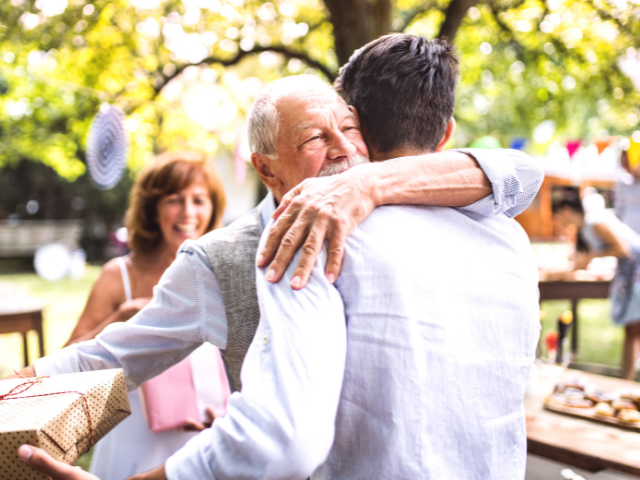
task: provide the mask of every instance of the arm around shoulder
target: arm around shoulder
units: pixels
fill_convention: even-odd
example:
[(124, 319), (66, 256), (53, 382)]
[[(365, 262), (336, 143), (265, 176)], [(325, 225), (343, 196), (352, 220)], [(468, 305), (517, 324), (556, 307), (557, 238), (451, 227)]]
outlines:
[(539, 162), (524, 152), (511, 149), (462, 149), (458, 150), (474, 157), (491, 183), (493, 194), (465, 208), (465, 210), (487, 216), (502, 214), (512, 218), (523, 212), (531, 203), (537, 194), (544, 179), (544, 172)]

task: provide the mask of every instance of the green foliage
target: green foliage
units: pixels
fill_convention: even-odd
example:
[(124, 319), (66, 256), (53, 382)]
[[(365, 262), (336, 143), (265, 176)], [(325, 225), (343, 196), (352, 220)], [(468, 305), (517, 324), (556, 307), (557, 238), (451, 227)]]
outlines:
[(572, 1), (531, 1), (519, 2), (520, 7), (503, 9), (497, 13), (487, 3), (471, 10), (456, 39), (461, 58), (462, 81), (459, 90), (457, 120), (472, 138), (492, 131), (503, 140), (503, 146), (509, 136), (529, 137), (535, 125), (544, 119), (552, 119), (559, 125), (556, 139), (575, 138), (593, 139), (598, 136), (630, 134), (637, 128), (640, 96), (617, 66), (618, 59), (629, 51), (634, 54), (640, 33), (640, 7), (629, 3), (624, 13), (600, 2)]
[[(131, 144), (129, 167), (135, 172), (159, 151), (175, 148), (196, 148), (212, 154), (221, 149), (231, 149), (238, 138), (238, 118), (243, 118), (261, 86), (279, 76), (309, 71), (331, 77), (338, 71), (332, 24), (321, 0), (276, 0), (267, 3), (253, 0), (96, 0), (92, 3), (76, 0), (8, 0), (0, 4), (0, 168), (27, 159), (44, 163), (70, 181), (85, 173), (84, 152), (87, 130), (102, 101), (117, 103), (126, 111)], [(470, 9), (455, 38), (461, 61), (461, 79), (456, 117), (460, 128), (459, 145), (491, 132), (505, 144), (511, 136), (529, 136), (537, 123), (552, 118), (558, 125), (558, 138), (631, 133), (636, 127), (640, 97), (617, 67), (618, 58), (636, 45), (640, 34), (640, 7), (637, 1), (618, 2), (562, 0), (483, 0)], [(438, 34), (449, 0), (397, 0), (392, 3), (392, 28), (433, 37)]]

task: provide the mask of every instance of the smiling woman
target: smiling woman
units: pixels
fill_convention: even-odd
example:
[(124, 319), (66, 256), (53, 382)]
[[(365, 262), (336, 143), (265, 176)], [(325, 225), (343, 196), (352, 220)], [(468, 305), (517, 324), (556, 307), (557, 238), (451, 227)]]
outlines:
[(156, 160), (139, 174), (132, 191), (130, 205), (127, 215), (127, 226), (129, 233), (131, 250), (137, 253), (154, 252), (164, 244), (173, 250), (173, 258), (180, 244), (187, 239), (194, 239), (211, 230), (220, 227), (225, 206), (225, 196), (222, 184), (217, 174), (203, 156), (192, 152), (179, 152), (160, 155)]
[[(206, 233), (221, 226), (225, 202), (225, 196), (221, 180), (203, 155), (191, 152), (179, 152), (160, 155), (138, 175), (133, 187), (126, 221), (131, 253), (108, 262), (94, 285), (84, 310), (67, 344), (91, 339), (111, 323), (128, 320), (152, 300), (153, 289), (174, 259), (181, 244), (187, 240), (194, 240)], [(145, 393), (144, 404), (153, 432), (143, 417), (141, 409), (141, 396), (137, 390), (129, 393), (132, 415), (119, 425), (95, 446), (91, 471), (103, 480), (119, 480), (147, 470), (161, 464), (193, 436), (195, 432), (179, 431), (175, 428), (161, 428), (151, 419), (158, 416), (194, 429), (202, 429), (206, 421), (196, 404), (206, 405), (213, 399), (216, 410), (206, 408), (209, 417), (223, 414), (228, 389), (226, 377), (221, 376), (218, 383), (211, 374), (211, 364), (219, 360), (219, 353), (210, 345), (203, 345), (182, 362), (144, 385), (142, 389)], [(200, 418), (187, 421), (186, 416), (195, 416), (186, 412), (175, 420), (166, 409), (167, 403), (158, 402), (158, 397), (166, 397), (172, 391), (181, 391), (184, 412), (197, 410)], [(182, 385), (175, 385), (173, 368), (179, 369), (179, 378), (185, 379), (194, 391), (193, 410), (188, 408), (189, 401)], [(208, 368), (204, 383), (196, 373), (203, 371), (203, 365)]]

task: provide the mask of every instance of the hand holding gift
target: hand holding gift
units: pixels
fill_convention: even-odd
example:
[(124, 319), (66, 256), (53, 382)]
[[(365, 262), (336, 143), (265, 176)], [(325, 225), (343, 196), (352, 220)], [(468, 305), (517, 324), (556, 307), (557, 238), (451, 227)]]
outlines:
[(115, 369), (47, 377), (19, 378), (0, 381), (0, 458), (0, 478), (11, 478), (15, 480), (42, 479), (42, 475), (24, 465), (18, 458), (18, 448), (24, 444), (40, 447), (55, 460), (72, 464), (111, 429), (130, 414), (130, 409), (122, 369)]
[[(41, 449), (27, 445), (24, 445), (19, 448), (18, 453), (19, 458), (27, 465), (33, 469), (45, 475), (52, 480), (99, 480), (99, 478), (84, 471), (79, 467), (74, 467), (59, 461), (54, 460), (51, 456)], [(131, 477), (129, 480), (166, 480), (164, 469), (163, 465), (151, 471)]]
[(79, 467), (74, 467), (65, 463), (54, 460), (53, 458), (42, 449), (28, 445), (23, 445), (18, 450), (18, 457), (27, 465), (31, 468), (45, 475), (53, 480), (99, 480), (98, 478), (84, 471)]

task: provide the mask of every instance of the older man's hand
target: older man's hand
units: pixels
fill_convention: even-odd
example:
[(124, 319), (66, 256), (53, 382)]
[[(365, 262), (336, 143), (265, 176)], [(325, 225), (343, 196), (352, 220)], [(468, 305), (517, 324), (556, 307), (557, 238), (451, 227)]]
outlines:
[(328, 280), (333, 283), (339, 274), (344, 256), (344, 244), (347, 237), (359, 223), (365, 219), (377, 205), (375, 176), (370, 173), (371, 164), (364, 164), (352, 168), (346, 172), (328, 177), (307, 179), (285, 195), (274, 214), (275, 222), (270, 229), (269, 236), (258, 258), (258, 265), (263, 267), (271, 263), (265, 278), (273, 283), (281, 278), (297, 250), (302, 247), (302, 255), (291, 282), (293, 289), (300, 289), (305, 286), (319, 253), (323, 247), (324, 241), (328, 240), (328, 257), (325, 273)]
[(42, 449), (28, 445), (22, 445), (18, 450), (18, 456), (25, 464), (37, 471), (47, 476), (53, 480), (99, 480), (98, 478), (84, 471), (78, 467), (74, 467), (62, 462), (56, 461)]

